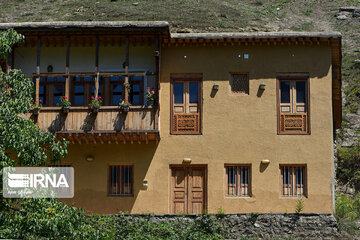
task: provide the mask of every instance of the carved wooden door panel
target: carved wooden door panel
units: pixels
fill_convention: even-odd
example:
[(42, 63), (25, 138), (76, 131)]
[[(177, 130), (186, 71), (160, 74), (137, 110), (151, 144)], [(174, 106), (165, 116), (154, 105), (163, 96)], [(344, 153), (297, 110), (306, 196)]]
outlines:
[(173, 82), (172, 87), (172, 134), (200, 134), (200, 129), (201, 97), (201, 85), (199, 80), (183, 79), (178, 79)]
[(182, 167), (173, 167), (171, 177), (171, 209), (172, 213), (181, 214), (203, 214), (206, 207), (205, 201), (206, 197), (206, 184), (205, 167)]
[(171, 181), (172, 201), (172, 205), (173, 203), (172, 209), (173, 213), (180, 214), (187, 213), (187, 186), (188, 184), (186, 170), (185, 168), (173, 168), (172, 171)]
[(188, 193), (188, 213), (193, 214), (202, 214), (204, 211), (204, 195), (205, 189), (204, 182), (205, 184), (204, 168), (189, 168), (189, 173), (188, 177), (189, 181), (188, 188), (189, 186)]

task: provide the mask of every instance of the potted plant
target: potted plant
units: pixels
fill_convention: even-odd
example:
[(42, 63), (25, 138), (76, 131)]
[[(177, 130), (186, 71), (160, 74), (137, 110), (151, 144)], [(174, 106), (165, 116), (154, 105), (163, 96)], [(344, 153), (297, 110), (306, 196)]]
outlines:
[(150, 87), (147, 87), (146, 95), (147, 101), (147, 105), (150, 106), (154, 105), (155, 97), (155, 91), (150, 89)]
[(71, 102), (67, 99), (69, 98), (65, 96), (61, 96), (60, 99), (60, 103), (57, 104), (57, 106), (61, 106), (62, 108), (63, 113), (68, 113), (71, 105)]
[(31, 102), (32, 106), (32, 110), (34, 115), (39, 115), (41, 107), (42, 107), (42, 99), (41, 101), (40, 99), (38, 104)]
[(121, 100), (123, 99), (120, 99), (120, 104), (119, 102), (120, 108), (123, 110), (121, 111), (128, 112), (131, 105), (131, 103), (125, 98), (126, 99)]
[(91, 98), (91, 101), (89, 105), (89, 108), (95, 113), (99, 112), (100, 106), (102, 105), (103, 101), (101, 97), (96, 97), (96, 99), (93, 95)]

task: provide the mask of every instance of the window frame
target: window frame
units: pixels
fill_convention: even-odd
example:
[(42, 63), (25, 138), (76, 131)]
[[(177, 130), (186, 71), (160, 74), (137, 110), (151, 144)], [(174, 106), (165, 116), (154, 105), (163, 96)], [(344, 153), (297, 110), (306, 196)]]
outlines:
[[(229, 89), (230, 95), (235, 96), (249, 96), (250, 94), (250, 83), (249, 72), (230, 72), (229, 75)], [(239, 91), (232, 91), (232, 87), (233, 77), (235, 75), (246, 75), (247, 79), (247, 89), (244, 90), (248, 90), (243, 92)]]
[[(64, 96), (66, 91), (66, 75), (54, 75), (44, 76), (40, 75), (39, 78), (39, 100), (41, 99), (40, 94), (40, 87), (43, 86), (44, 88), (44, 100), (42, 100), (41, 104), (45, 107), (55, 107), (58, 105), (54, 104), (53, 105), (54, 99), (54, 87), (57, 85), (61, 85), (63, 88), (62, 96)], [(34, 86), (36, 86), (36, 80), (37, 76), (33, 76), (32, 78)], [(58, 82), (57, 83), (56, 78), (65, 78), (63, 82)], [(54, 78), (54, 81), (50, 82), (47, 81), (47, 77), (48, 79), (49, 77)], [(43, 78), (43, 81), (41, 81), (41, 78)], [(34, 97), (34, 103), (35, 101), (35, 95)]]
[[(92, 74), (88, 74), (90, 75), (72, 75), (70, 76), (71, 88), (71, 98), (70, 100), (72, 104), (72, 106), (80, 107), (84, 106), (88, 106), (90, 104), (92, 95), (92, 89), (95, 85), (95, 80), (96, 76)], [(83, 86), (84, 88), (84, 104), (75, 104), (75, 86)], [(104, 100), (105, 94), (105, 83), (104, 79), (99, 78), (99, 83), (100, 93), (99, 97), (101, 96)], [(93, 79), (90, 81), (84, 81), (85, 76), (86, 77), (90, 77)], [(77, 82), (73, 79), (77, 77), (81, 78), (79, 82)]]
[[(251, 182), (252, 178), (251, 169), (251, 164), (225, 164), (224, 169), (225, 167), (225, 197), (230, 198), (248, 198), (252, 196), (252, 190), (251, 192), (252, 186)], [(229, 189), (230, 189), (229, 184), (229, 168), (236, 168), (235, 178), (236, 183), (234, 184), (236, 193), (235, 196), (233, 193), (231, 196)], [(242, 185), (241, 181), (242, 177), (241, 172), (243, 168), (247, 168), (248, 172), (247, 179), (247, 194), (243, 194), (241, 193)]]
[[(107, 196), (110, 197), (133, 197), (134, 195), (134, 165), (130, 164), (109, 164), (108, 167), (107, 172), (108, 170), (107, 191)], [(122, 174), (116, 173), (119, 174), (120, 186), (120, 193), (112, 193), (111, 185), (111, 171), (112, 167), (118, 167), (116, 168), (121, 170), (119, 170), (120, 172), (124, 171), (123, 168), (128, 167), (130, 167), (131, 171), (130, 184), (130, 193), (121, 193), (121, 189), (124, 189), (125, 180), (121, 179), (121, 175)]]
[[(277, 73), (276, 82), (276, 100), (277, 104), (276, 108), (277, 114), (277, 135), (311, 135), (311, 122), (310, 93), (310, 77), (309, 73)], [(307, 83), (305, 84), (306, 90), (306, 105), (305, 103), (307, 117), (306, 118), (306, 130), (305, 132), (299, 131), (294, 132), (288, 131), (281, 131), (281, 116), (280, 118), (281, 113), (280, 104), (281, 103), (280, 96), (281, 98), (280, 91), (280, 82), (283, 81), (290, 81), (290, 92), (292, 83), (291, 85), (292, 80), (296, 85), (296, 81), (304, 81)], [(290, 105), (294, 102), (290, 100)], [(295, 113), (289, 113), (289, 115), (293, 114)]]
[[(280, 175), (280, 197), (283, 198), (307, 198), (308, 196), (308, 184), (307, 175), (308, 177), (307, 165), (305, 164), (281, 164), (279, 165)], [(293, 193), (285, 195), (284, 192), (285, 187), (284, 186), (284, 177), (283, 170), (284, 168), (288, 168), (292, 169), (291, 176), (290, 178), (292, 182), (290, 187), (292, 192)], [(303, 170), (303, 181), (302, 185), (303, 185), (302, 189), (302, 194), (294, 194), (294, 189), (297, 189), (297, 180), (296, 172), (298, 168), (302, 168)], [(294, 181), (295, 183), (295, 188), (294, 185)]]
[[(170, 75), (170, 135), (202, 135), (202, 126), (203, 106), (203, 78), (201, 73), (197, 73), (179, 74), (174, 73)], [(198, 101), (197, 105), (198, 107), (199, 121), (198, 132), (174, 132), (173, 126), (174, 122), (174, 83), (176, 83), (177, 82), (197, 82), (199, 83), (198, 96)], [(185, 104), (185, 96), (184, 99), (184, 106)], [(185, 91), (183, 94), (185, 95)], [(186, 89), (186, 87), (183, 88)], [(191, 103), (188, 104), (191, 105)]]

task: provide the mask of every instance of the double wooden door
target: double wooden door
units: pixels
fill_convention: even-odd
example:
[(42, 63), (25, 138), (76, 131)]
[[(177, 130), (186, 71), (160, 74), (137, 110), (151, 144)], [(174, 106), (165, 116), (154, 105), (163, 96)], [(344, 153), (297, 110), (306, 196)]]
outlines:
[(203, 214), (206, 207), (206, 168), (202, 166), (176, 166), (171, 168), (171, 209), (172, 213), (181, 214)]

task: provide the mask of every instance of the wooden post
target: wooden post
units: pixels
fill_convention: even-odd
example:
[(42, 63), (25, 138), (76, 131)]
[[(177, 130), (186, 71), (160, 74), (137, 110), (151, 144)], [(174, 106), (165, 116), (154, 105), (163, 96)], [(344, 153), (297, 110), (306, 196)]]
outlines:
[(98, 96), (99, 84), (99, 37), (97, 34), (96, 38), (95, 51), (95, 75), (96, 73), (95, 80), (95, 92), (94, 90), (95, 100)]
[(157, 130), (159, 129), (160, 105), (160, 62), (160, 39), (159, 35), (156, 36), (155, 45), (155, 81), (156, 79), (155, 88), (155, 93), (157, 94), (156, 99), (156, 103), (157, 107), (155, 117), (155, 129)]
[(39, 95), (40, 79), (40, 55), (41, 43), (41, 39), (38, 35), (37, 42), (37, 57), (36, 74), (37, 74), (36, 79), (36, 87), (35, 85), (36, 96), (35, 100), (36, 104), (39, 104)]
[(128, 67), (129, 69), (129, 38), (127, 35), (126, 40), (126, 48), (125, 65), (125, 82), (124, 84), (125, 88), (124, 86), (125, 94), (125, 100), (126, 98), (129, 102), (129, 95), (127, 87), (129, 84)]
[(68, 35), (66, 41), (67, 41), (66, 50), (66, 74), (65, 91), (65, 96), (69, 98), (70, 98), (70, 80), (69, 69), (70, 53), (70, 38)]

